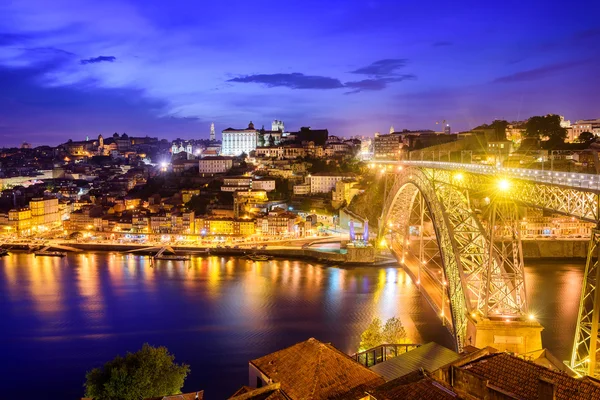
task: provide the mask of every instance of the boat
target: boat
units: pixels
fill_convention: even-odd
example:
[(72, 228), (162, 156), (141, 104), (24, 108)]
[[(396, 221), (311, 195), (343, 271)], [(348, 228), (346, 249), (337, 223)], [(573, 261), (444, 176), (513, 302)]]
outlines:
[(267, 255), (249, 254), (245, 256), (253, 261), (267, 261), (271, 259), (272, 259), (272, 257)]
[(0, 257), (8, 256), (10, 253), (9, 254), (8, 250), (0, 248)]
[(190, 257), (186, 255), (164, 255), (154, 256), (154, 260), (160, 260), (179, 261), (186, 261), (190, 260)]
[(34, 254), (35, 257), (41, 256), (54, 257), (59, 257), (61, 258), (66, 256), (67, 255), (65, 252), (55, 251), (39, 250), (41, 251), (35, 251)]

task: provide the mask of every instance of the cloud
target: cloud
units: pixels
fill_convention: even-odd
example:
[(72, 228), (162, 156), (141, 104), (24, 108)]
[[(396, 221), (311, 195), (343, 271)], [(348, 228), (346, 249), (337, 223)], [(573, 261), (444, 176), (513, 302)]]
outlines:
[(62, 49), (51, 47), (34, 47), (30, 48), (22, 48), (22, 50), (34, 53), (46, 54), (50, 55), (69, 56), (75, 56), (75, 54), (71, 52)]
[(324, 76), (306, 75), (302, 73), (277, 73), (275, 74), (262, 74), (248, 75), (230, 79), (226, 82), (253, 83), (258, 83), (270, 88), (275, 87), (287, 87), (293, 89), (337, 89), (345, 86), (338, 79)]
[(507, 83), (531, 81), (541, 79), (556, 72), (573, 68), (587, 62), (588, 61), (574, 61), (554, 64), (529, 70), (518, 72), (513, 74), (500, 77), (493, 80), (493, 83)]
[(7, 33), (0, 33), (0, 46), (6, 46), (11, 45), (22, 42), (28, 38), (28, 36), (26, 35)]
[[(165, 101), (147, 96), (142, 90), (128, 88), (112, 89), (100, 88), (96, 85), (76, 84), (50, 87), (38, 85), (42, 78), (62, 65), (60, 61), (51, 61), (41, 65), (24, 68), (11, 68), (0, 65), (0, 109), (4, 111), (0, 118), (1, 133), (6, 135), (6, 139), (0, 139), (1, 144), (18, 144), (24, 139), (37, 145), (46, 144), (56, 144), (71, 138), (75, 139), (100, 133), (125, 132), (132, 135), (163, 135), (167, 132), (172, 137), (198, 134), (204, 128), (208, 134), (209, 121), (190, 118), (185, 118), (169, 115), (169, 105)], [(37, 117), (30, 118), (31, 114)]]
[(94, 58), (84, 59), (80, 60), (80, 63), (85, 65), (86, 64), (96, 63), (103, 62), (112, 62), (116, 61), (116, 57), (114, 56), (99, 56)]
[(452, 46), (453, 44), (452, 42), (448, 41), (437, 41), (432, 44), (433, 47), (437, 47)]
[(361, 80), (362, 81), (346, 82), (344, 86), (352, 89), (354, 89), (344, 94), (353, 94), (358, 93), (364, 91), (377, 91), (385, 89), (390, 83), (399, 82), (406, 80), (412, 80), (416, 79), (416, 76), (411, 74), (404, 74), (402, 75), (396, 76), (388, 78), (377, 78)]
[(382, 59), (371, 64), (367, 66), (359, 68), (350, 72), (355, 74), (370, 75), (368, 76), (379, 77), (394, 76), (399, 68), (405, 67), (408, 61), (407, 59)]

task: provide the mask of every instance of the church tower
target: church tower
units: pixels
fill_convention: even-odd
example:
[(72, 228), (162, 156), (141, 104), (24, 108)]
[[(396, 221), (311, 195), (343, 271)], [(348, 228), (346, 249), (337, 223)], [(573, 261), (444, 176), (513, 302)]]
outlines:
[(210, 134), (210, 141), (215, 141), (216, 139), (215, 134), (215, 130), (214, 123), (215, 122), (211, 123)]

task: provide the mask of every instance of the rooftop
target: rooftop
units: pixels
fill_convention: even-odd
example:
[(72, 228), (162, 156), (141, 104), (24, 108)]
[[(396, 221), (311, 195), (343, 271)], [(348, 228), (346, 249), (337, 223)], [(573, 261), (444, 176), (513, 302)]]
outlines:
[(232, 397), (229, 398), (229, 400), (289, 400), (289, 397), (281, 390), (279, 382), (275, 384), (270, 385), (260, 388), (252, 388), (248, 386), (244, 386), (234, 393)]
[(433, 371), (460, 358), (459, 354), (449, 349), (434, 342), (431, 342), (424, 345), (371, 367), (371, 370), (382, 376), (387, 380), (390, 380), (401, 377), (415, 371), (422, 369)]
[(540, 379), (553, 383), (556, 387), (556, 400), (573, 400), (600, 399), (600, 384), (596, 381), (587, 378), (579, 379), (571, 377), (565, 373), (551, 370), (542, 366), (506, 353), (497, 353), (485, 356), (464, 365), (460, 368), (488, 380), (488, 385), (496, 387), (506, 392), (510, 392), (522, 399), (537, 399)]
[(203, 398), (203, 391), (198, 391), (200, 392), (194, 392), (178, 394), (163, 396), (156, 397), (144, 399), (145, 400), (202, 400)]
[(374, 400), (407, 400), (411, 399), (430, 400), (448, 400), (461, 399), (450, 386), (436, 380), (429, 376), (423, 370), (418, 370), (400, 378), (394, 379), (368, 392)]
[(374, 372), (356, 362), (348, 356), (329, 344), (323, 343), (313, 338), (254, 360), (249, 362), (275, 383), (280, 383), (282, 390), (292, 398), (309, 400), (342, 398), (347, 399), (358, 399), (364, 397), (364, 392), (384, 383), (384, 379)]

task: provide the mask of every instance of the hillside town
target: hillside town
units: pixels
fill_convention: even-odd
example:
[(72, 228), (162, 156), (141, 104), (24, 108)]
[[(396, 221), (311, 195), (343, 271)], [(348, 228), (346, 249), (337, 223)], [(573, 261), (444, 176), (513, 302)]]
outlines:
[[(282, 121), (274, 120), (269, 129), (257, 128), (251, 121), (246, 127), (224, 129), (218, 141), (213, 123), (207, 139), (172, 140), (129, 136), (125, 133), (68, 141), (57, 146), (33, 147), (26, 142), (19, 148), (0, 149), (0, 231), (5, 239), (29, 238), (136, 243), (188, 244), (206, 246), (349, 234), (351, 220), (358, 230), (367, 222), (376, 228), (378, 216), (363, 212), (353, 199), (368, 198), (370, 185), (379, 173), (377, 161), (436, 160), (513, 167), (596, 173), (599, 146), (594, 140), (600, 133), (600, 119), (577, 121), (574, 125), (560, 117), (559, 123), (564, 132), (564, 138), (549, 148), (549, 140), (527, 134), (527, 121), (484, 125), (467, 132), (452, 133), (449, 124), (440, 132), (390, 129), (390, 133), (346, 138), (330, 134), (328, 130), (303, 127), (296, 131), (288, 131)], [(522, 223), (522, 238), (579, 238), (588, 236), (593, 224), (529, 210)]]

